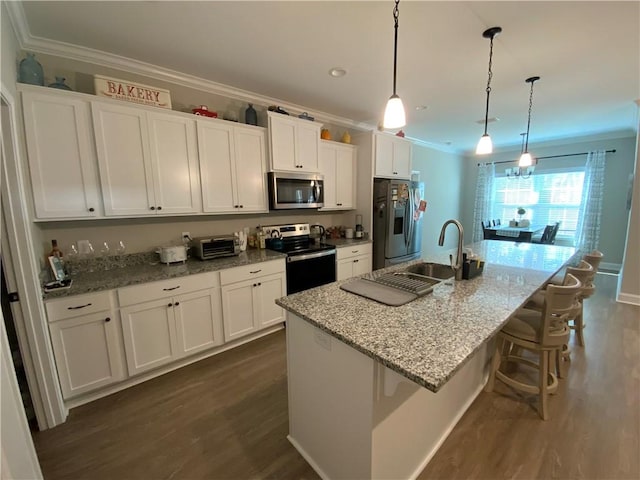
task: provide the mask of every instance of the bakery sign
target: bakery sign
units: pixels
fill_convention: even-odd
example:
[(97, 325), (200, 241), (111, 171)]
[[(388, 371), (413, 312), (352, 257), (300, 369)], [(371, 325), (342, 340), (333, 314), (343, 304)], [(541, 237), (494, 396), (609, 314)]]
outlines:
[(170, 91), (134, 82), (116, 79), (98, 75), (94, 75), (94, 79), (95, 91), (96, 95), (122, 100), (145, 105), (154, 106), (171, 109), (171, 104)]

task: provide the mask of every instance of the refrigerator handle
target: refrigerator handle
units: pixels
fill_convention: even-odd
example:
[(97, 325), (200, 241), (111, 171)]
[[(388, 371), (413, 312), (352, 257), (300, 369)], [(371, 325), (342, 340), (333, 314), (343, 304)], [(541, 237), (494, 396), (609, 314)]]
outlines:
[(408, 236), (406, 240), (406, 245), (408, 249), (412, 238), (415, 220), (414, 222), (414, 196), (415, 194), (412, 189), (410, 189), (409, 210), (409, 214), (408, 223), (409, 227)]

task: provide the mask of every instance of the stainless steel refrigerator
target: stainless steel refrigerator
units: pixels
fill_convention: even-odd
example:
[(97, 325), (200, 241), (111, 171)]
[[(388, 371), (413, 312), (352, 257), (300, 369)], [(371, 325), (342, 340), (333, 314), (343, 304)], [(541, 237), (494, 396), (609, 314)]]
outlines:
[(422, 226), (421, 211), (419, 211), (420, 202), (424, 197), (424, 183), (405, 180), (392, 180), (375, 178), (373, 192), (373, 270), (421, 257)]

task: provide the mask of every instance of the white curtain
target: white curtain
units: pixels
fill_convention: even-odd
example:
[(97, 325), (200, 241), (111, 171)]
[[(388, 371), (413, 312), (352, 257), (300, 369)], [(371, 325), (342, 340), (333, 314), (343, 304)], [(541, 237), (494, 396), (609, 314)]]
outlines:
[(605, 166), (606, 151), (602, 150), (597, 151), (589, 152), (586, 164), (580, 211), (577, 228), (576, 237), (576, 245), (577, 249), (585, 252), (589, 252), (597, 248), (599, 239), (604, 188)]
[(484, 237), (481, 221), (493, 219), (492, 212), (494, 201), (494, 189), (495, 167), (493, 163), (487, 164), (478, 165), (478, 174), (476, 187), (473, 222), (473, 233), (472, 242), (481, 241)]

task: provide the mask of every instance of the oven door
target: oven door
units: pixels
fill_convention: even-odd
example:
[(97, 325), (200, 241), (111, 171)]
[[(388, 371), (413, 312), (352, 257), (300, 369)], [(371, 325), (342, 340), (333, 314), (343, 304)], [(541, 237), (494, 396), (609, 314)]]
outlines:
[(330, 249), (309, 253), (288, 255), (287, 260), (286, 269), (287, 283), (287, 294), (291, 294), (336, 281), (336, 249)]
[(274, 210), (281, 209), (320, 208), (324, 206), (324, 181), (322, 175), (312, 174), (296, 174), (269, 172), (269, 187), (270, 209)]

